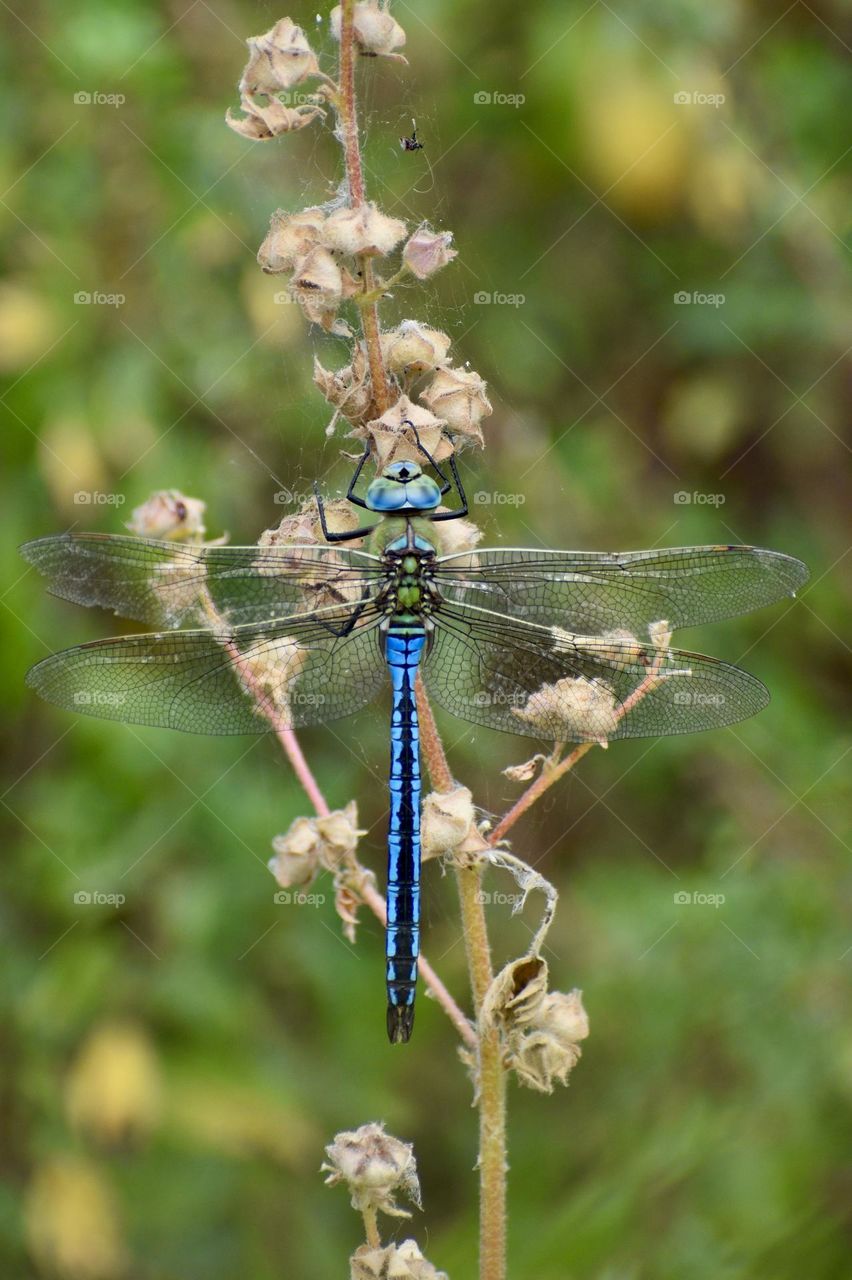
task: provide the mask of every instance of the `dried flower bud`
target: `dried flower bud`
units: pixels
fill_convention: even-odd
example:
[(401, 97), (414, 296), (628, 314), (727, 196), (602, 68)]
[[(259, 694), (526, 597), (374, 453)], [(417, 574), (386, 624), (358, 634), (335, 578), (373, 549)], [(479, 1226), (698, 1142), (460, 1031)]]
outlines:
[(327, 248), (350, 256), (360, 254), (385, 256), (391, 252), (406, 234), (406, 223), (382, 213), (373, 202), (356, 207), (341, 207), (329, 215), (323, 227), (322, 242)]
[(487, 992), (482, 1007), (482, 1021), (485, 1026), (503, 1025), (508, 1031), (530, 1024), (539, 1014), (547, 993), (548, 970), (546, 962), (540, 957), (527, 955), (508, 964), (496, 975)]
[(420, 1208), (420, 1189), (412, 1146), (385, 1134), (383, 1124), (372, 1123), (361, 1126), (357, 1131), (339, 1133), (325, 1149), (329, 1163), (323, 1163), (321, 1171), (329, 1173), (325, 1184), (333, 1186), (345, 1181), (350, 1189), (352, 1206), (360, 1212), (378, 1210), (390, 1216), (409, 1217), (411, 1213), (396, 1206), (395, 1195), (402, 1195)]
[(71, 1069), (66, 1084), (66, 1107), (70, 1123), (77, 1130), (106, 1145), (119, 1146), (146, 1136), (158, 1119), (160, 1106), (160, 1085), (158, 1064), (150, 1041), (141, 1028), (126, 1023), (109, 1023), (99, 1026), (84, 1043)]
[(508, 766), (502, 770), (503, 775), (511, 781), (519, 783), (531, 781), (547, 758), (544, 754), (538, 753), (523, 763), (513, 766)]
[(555, 1083), (567, 1084), (569, 1074), (581, 1056), (581, 1049), (575, 1044), (565, 1044), (552, 1034), (539, 1031), (530, 1031), (516, 1038), (509, 1060), (509, 1065), (516, 1073), (519, 1083), (540, 1092), (551, 1093)]
[(145, 537), (177, 541), (199, 541), (205, 532), (203, 520), (206, 504), (201, 500), (187, 497), (178, 490), (156, 491), (141, 505), (133, 510), (131, 519), (126, 526), (132, 533)]
[(328, 328), (342, 300), (343, 292), (343, 279), (340, 268), (332, 255), (327, 249), (318, 246), (308, 252), (306, 256), (298, 262), (290, 283), (291, 291), (309, 320)]
[(546, 996), (536, 1019), (537, 1029), (548, 1031), (565, 1044), (575, 1044), (589, 1036), (589, 1020), (582, 1001), (582, 991), (576, 988), (568, 993), (552, 992)]
[(414, 320), (405, 320), (394, 330), (381, 335), (382, 352), (389, 371), (395, 374), (422, 373), (440, 366), (446, 361), (451, 341), (447, 335), (437, 330), (423, 326)]
[(511, 708), (513, 714), (533, 731), (531, 736), (539, 736), (559, 741), (591, 741), (605, 745), (609, 736), (617, 729), (618, 717), (614, 693), (601, 679), (591, 680), (581, 676), (573, 678), (566, 677), (553, 684), (544, 683), (529, 697), (523, 708)]
[(243, 117), (235, 116), (230, 109), (226, 112), (225, 121), (233, 131), (253, 141), (269, 140), (284, 134), (300, 130), (327, 113), (317, 104), (303, 103), (291, 108), (286, 106), (276, 98), (269, 98), (266, 104), (262, 105), (256, 100), (245, 97), (241, 101), (241, 108), (246, 113)]
[[(354, 30), (355, 38), (361, 52), (365, 54), (388, 57), (396, 61), (407, 62), (403, 56), (393, 51), (405, 45), (406, 37), (404, 30), (387, 11), (386, 7), (377, 0), (360, 0), (354, 6)], [(333, 37), (340, 41), (342, 22), (342, 9), (339, 5), (331, 11), (330, 24)]]
[(421, 281), (430, 277), (457, 256), (457, 251), (451, 247), (452, 233), (448, 231), (434, 232), (424, 223), (412, 235), (403, 249), (402, 259), (405, 266)]
[(449, 792), (432, 792), (424, 798), (421, 822), (422, 857), (426, 859), (450, 855), (458, 849), (476, 822), (471, 791), (464, 786), (456, 786)]
[[(434, 531), (442, 554), (446, 555), (455, 554), (473, 550), (481, 540), (483, 535), (481, 530), (471, 521), (463, 519), (442, 522), (434, 526)], [(464, 563), (472, 567), (476, 562), (476, 556), (471, 556)], [(437, 510), (442, 511), (447, 509), (442, 506)], [(457, 567), (461, 566), (461, 560)]]
[(437, 371), (426, 389), (420, 393), (420, 398), (434, 413), (445, 421), (452, 432), (472, 439), (482, 447), (483, 436), (480, 424), (482, 418), (491, 414), (492, 407), (486, 393), (486, 384), (478, 374), (472, 371), (443, 368)]
[(293, 23), (289, 17), (284, 17), (262, 36), (248, 38), (247, 43), (251, 55), (239, 83), (240, 97), (261, 94), (271, 96), (293, 87), (311, 76), (320, 76), (318, 63), (302, 29)]
[(319, 818), (297, 818), (284, 835), (276, 836), (272, 842), (275, 856), (267, 863), (277, 882), (284, 888), (307, 885), (312, 882), (321, 867), (334, 871), (344, 859), (354, 855), (358, 840), (365, 832), (357, 828), (357, 805), (353, 800), (345, 808)]
[(257, 260), (264, 272), (274, 274), (293, 270), (299, 260), (304, 259), (311, 249), (318, 245), (325, 216), (319, 208), (309, 208), (294, 214), (288, 214), (278, 209), (272, 216), (267, 234), (258, 251)]
[(447, 1274), (439, 1271), (425, 1258), (414, 1240), (408, 1240), (399, 1245), (393, 1244), (386, 1247), (360, 1246), (350, 1260), (350, 1280), (448, 1280)]
[(335, 371), (326, 370), (315, 357), (313, 381), (320, 390), (327, 402), (333, 405), (345, 419), (353, 425), (360, 425), (374, 413), (372, 390), (367, 363), (362, 349), (357, 347), (353, 356), (352, 364)]
[(453, 452), (452, 445), (442, 434), (443, 422), (426, 409), (414, 403), (404, 395), (378, 419), (373, 419), (354, 433), (358, 438), (371, 439), (378, 468), (382, 469), (394, 460), (414, 460), (425, 464), (423, 455), (418, 448), (411, 427), (412, 423), (422, 445), (436, 461), (441, 462)]

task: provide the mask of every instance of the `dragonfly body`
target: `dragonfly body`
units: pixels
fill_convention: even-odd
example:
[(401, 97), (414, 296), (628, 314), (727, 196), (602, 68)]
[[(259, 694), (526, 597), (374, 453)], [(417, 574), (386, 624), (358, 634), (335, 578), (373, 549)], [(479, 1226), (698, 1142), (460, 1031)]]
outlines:
[[(158, 631), (84, 644), (47, 658), (32, 669), (27, 680), (48, 702), (104, 718), (206, 733), (249, 733), (332, 721), (359, 711), (390, 685), (391, 699), (386, 976), (390, 1040), (405, 1041), (411, 1035), (420, 927), (420, 753), (416, 688), (419, 676), (431, 700), (473, 724), (552, 742), (591, 742), (699, 731), (728, 725), (764, 709), (770, 696), (759, 680), (724, 661), (670, 648), (671, 630), (736, 616), (794, 594), (809, 575), (800, 561), (770, 550), (726, 545), (617, 553), (491, 548), (445, 555), (434, 523), (466, 514), (467, 506), (453, 456), (449, 464), (462, 506), (449, 512), (438, 507), (452, 485), (428, 453), (440, 485), (412, 462), (392, 463), (358, 498), (354, 487), (369, 454), (366, 448), (346, 495), (375, 519), (366, 529), (329, 533), (318, 495), (319, 514), (326, 545), (199, 546), (97, 534), (61, 535), (26, 544), (22, 554), (47, 577), (54, 594), (152, 624)], [(336, 545), (355, 537), (368, 539), (364, 551)]]

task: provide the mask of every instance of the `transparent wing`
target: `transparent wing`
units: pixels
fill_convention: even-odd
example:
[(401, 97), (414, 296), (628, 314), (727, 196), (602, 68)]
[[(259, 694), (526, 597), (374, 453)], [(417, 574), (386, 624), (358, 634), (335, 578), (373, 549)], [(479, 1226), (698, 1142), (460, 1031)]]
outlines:
[(770, 696), (760, 681), (735, 667), (704, 656), (676, 650), (656, 650), (650, 643), (602, 636), (581, 635), (525, 623), (481, 609), (444, 605), (434, 616), (436, 633), (422, 673), (428, 691), (437, 703), (460, 718), (492, 728), (546, 740), (578, 742), (688, 733), (724, 726), (753, 715), (767, 705)]
[(98, 534), (63, 534), (28, 542), (20, 553), (46, 577), (51, 593), (76, 603), (101, 606), (120, 615), (160, 627), (223, 624), (233, 626), (264, 622), (317, 608), (355, 603), (376, 593), (384, 580), (379, 559), (366, 553), (329, 546), (202, 547), (121, 536)]
[(794, 557), (754, 547), (712, 546), (616, 553), (492, 549), (441, 557), (435, 575), (441, 594), (453, 602), (498, 610), (543, 625), (556, 624), (575, 633), (597, 635), (614, 628), (646, 635), (648, 624), (665, 619), (673, 629), (728, 618), (762, 607), (794, 593), (808, 579), (808, 568)]
[[(296, 727), (329, 721), (352, 714), (374, 698), (388, 679), (380, 644), (380, 613), (366, 605), (352, 625), (352, 614), (333, 611), (220, 632), (182, 631), (108, 639), (78, 646), (49, 657), (31, 669), (26, 681), (41, 696), (57, 706), (102, 718), (208, 734), (260, 733), (273, 727), (258, 708), (266, 711), (280, 727)], [(348, 634), (339, 634), (347, 624), (352, 626)]]

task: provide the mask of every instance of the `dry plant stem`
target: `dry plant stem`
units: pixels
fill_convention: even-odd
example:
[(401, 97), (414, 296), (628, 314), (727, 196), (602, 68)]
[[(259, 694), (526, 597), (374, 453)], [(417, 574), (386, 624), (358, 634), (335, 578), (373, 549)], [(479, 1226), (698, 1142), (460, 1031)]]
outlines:
[[(479, 1016), (485, 995), (494, 977), (481, 887), (483, 866), (475, 865), (455, 868), (461, 908), (461, 921), (477, 1021), (479, 1084), (480, 1143), (478, 1165), (480, 1176), (480, 1280), (506, 1280), (506, 1079), (499, 1030), (483, 1030)], [(416, 691), (422, 748), (432, 784), (439, 791), (448, 791), (452, 785), (452, 776), (423, 683), (418, 675)]]
[(363, 1217), (365, 1228), (365, 1235), (366, 1243), (372, 1248), (381, 1248), (381, 1238), (377, 1223), (377, 1212), (375, 1208), (368, 1207), (363, 1210)]
[[(354, 30), (354, 14), (355, 0), (342, 0), (339, 71), (339, 99), (338, 114), (350, 202), (353, 207), (365, 204), (365, 188), (358, 130), (355, 72), (356, 48)], [(382, 355), (377, 302), (373, 301), (360, 307), (361, 322), (370, 372), (374, 400), (380, 416), (390, 407), (391, 399), (390, 389)], [(375, 291), (374, 271), (369, 255), (359, 255), (356, 259), (361, 273), (364, 293), (372, 296)]]
[[(555, 765), (547, 763), (540, 775), (526, 790), (489, 835), (489, 844), (496, 845), (525, 812), (553, 785), (572, 769), (598, 743), (590, 741), (579, 744), (561, 761)], [(658, 663), (654, 663), (645, 678), (619, 708), (617, 720), (623, 719), (659, 680)]]

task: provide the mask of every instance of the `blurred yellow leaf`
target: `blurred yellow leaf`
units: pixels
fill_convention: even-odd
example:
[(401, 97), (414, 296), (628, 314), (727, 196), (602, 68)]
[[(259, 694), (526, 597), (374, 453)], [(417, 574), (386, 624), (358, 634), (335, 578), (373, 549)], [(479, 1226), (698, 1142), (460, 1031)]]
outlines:
[(48, 350), (60, 332), (58, 316), (44, 295), (25, 285), (12, 281), (0, 282), (0, 372), (11, 372), (27, 368)]
[(49, 1158), (37, 1168), (26, 1196), (25, 1213), (27, 1235), (31, 1252), (39, 1266), (48, 1275), (61, 1277), (65, 1280), (114, 1280), (126, 1273), (128, 1260), (110, 1190), (95, 1165), (81, 1158), (72, 1156), (55, 1156)]
[(308, 329), (297, 304), (290, 298), (285, 280), (273, 279), (263, 275), (258, 266), (254, 265), (244, 272), (241, 281), (241, 295), (255, 335), (269, 345), (275, 347), (288, 346), (304, 338)]
[(160, 1109), (160, 1090), (159, 1067), (153, 1047), (146, 1033), (139, 1027), (121, 1023), (107, 1023), (96, 1029), (84, 1043), (65, 1082), (65, 1104), (69, 1121), (74, 1128), (104, 1144), (117, 1145), (145, 1136), (158, 1121)]

